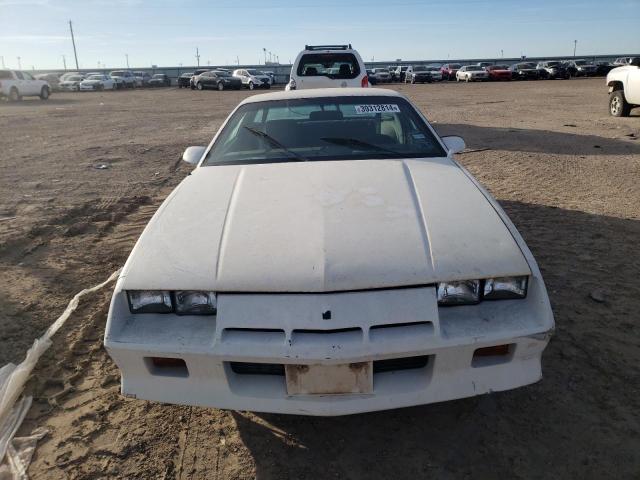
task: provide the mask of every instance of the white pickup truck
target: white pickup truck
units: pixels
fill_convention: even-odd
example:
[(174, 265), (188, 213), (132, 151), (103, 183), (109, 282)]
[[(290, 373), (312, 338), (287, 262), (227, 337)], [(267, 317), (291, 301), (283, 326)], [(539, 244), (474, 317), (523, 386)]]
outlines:
[(618, 117), (624, 117), (629, 116), (632, 108), (636, 107), (640, 107), (640, 57), (635, 57), (630, 64), (612, 69), (608, 74), (606, 81), (609, 88), (609, 110), (611, 115)]
[(12, 101), (19, 101), (25, 96), (38, 96), (43, 100), (47, 100), (51, 92), (51, 86), (44, 80), (38, 80), (33, 78), (29, 73), (15, 70), (0, 70), (0, 97), (5, 97)]

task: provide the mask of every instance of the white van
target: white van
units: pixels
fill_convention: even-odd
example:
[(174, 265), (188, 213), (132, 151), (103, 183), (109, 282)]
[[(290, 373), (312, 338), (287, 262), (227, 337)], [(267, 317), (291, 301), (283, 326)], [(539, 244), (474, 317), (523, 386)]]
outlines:
[(364, 62), (356, 50), (350, 45), (329, 45), (311, 46), (307, 45), (303, 51), (299, 53), (292, 67), (290, 80), (285, 89), (287, 90), (321, 88), (369, 87), (369, 82)]

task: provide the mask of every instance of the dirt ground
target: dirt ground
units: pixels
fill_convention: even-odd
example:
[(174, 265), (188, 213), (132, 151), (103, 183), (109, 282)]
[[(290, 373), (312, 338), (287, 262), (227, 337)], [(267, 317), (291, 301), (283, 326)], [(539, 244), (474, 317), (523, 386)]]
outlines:
[[(27, 389), (36, 399), (19, 435), (41, 426), (50, 430), (39, 446), (28, 474), (34, 479), (162, 478), (166, 479), (467, 478), (640, 478), (640, 281), (640, 111), (625, 119), (608, 117), (606, 88), (603, 79), (493, 84), (445, 84), (396, 86), (420, 106), (440, 133), (463, 135), (470, 150), (458, 157), (504, 206), (536, 256), (547, 284), (558, 328), (543, 358), (543, 381), (526, 388), (440, 404), (347, 417), (319, 418), (234, 412), (125, 399), (119, 395), (119, 373), (101, 346), (110, 293), (109, 288), (85, 298), (37, 367)], [(75, 292), (98, 283), (123, 264), (142, 229), (159, 204), (191, 169), (178, 159), (186, 146), (207, 143), (227, 114), (249, 92), (162, 90), (54, 94), (49, 101), (27, 100), (19, 104), (0, 103), (0, 267), (3, 291), (0, 297), (0, 365), (21, 359), (33, 340), (59, 315)]]

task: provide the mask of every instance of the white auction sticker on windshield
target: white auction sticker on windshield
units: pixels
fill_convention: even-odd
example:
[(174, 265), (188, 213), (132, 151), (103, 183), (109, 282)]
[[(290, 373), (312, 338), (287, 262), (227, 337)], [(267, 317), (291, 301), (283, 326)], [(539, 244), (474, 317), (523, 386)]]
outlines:
[(358, 114), (383, 113), (387, 112), (392, 113), (399, 113), (401, 108), (396, 104), (369, 104), (365, 105), (355, 105), (355, 113)]

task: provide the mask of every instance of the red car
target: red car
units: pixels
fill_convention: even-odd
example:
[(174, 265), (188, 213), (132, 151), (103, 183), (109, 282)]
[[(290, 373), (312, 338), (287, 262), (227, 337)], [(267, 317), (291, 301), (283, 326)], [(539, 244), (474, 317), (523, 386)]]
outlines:
[(452, 64), (446, 64), (442, 65), (440, 70), (442, 74), (442, 80), (455, 80), (456, 76), (456, 72), (460, 69), (462, 65), (458, 64), (450, 63)]
[(495, 81), (504, 80), (512, 80), (512, 73), (507, 66), (501, 65), (491, 65), (484, 67), (488, 74), (489, 80)]

